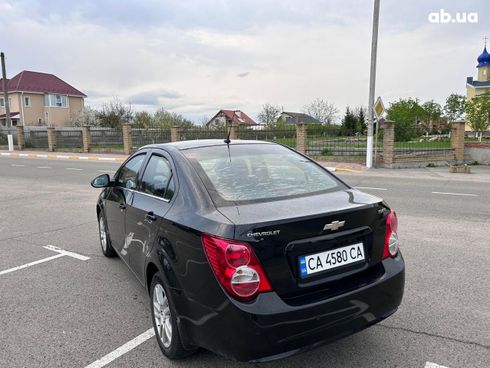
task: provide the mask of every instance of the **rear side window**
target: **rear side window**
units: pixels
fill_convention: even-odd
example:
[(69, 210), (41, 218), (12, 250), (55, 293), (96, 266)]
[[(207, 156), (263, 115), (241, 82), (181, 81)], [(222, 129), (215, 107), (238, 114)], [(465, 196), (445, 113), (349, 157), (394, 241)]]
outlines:
[(117, 185), (121, 186), (128, 189), (134, 189), (136, 186), (136, 181), (138, 172), (145, 158), (145, 154), (141, 154), (132, 158), (120, 169), (117, 181)]
[[(164, 157), (156, 155), (152, 155), (146, 167), (141, 184), (141, 191), (145, 193), (167, 199), (171, 199), (171, 197), (165, 195), (170, 182), (172, 182), (172, 173), (170, 163)], [(172, 192), (173, 194), (173, 187)]]
[(269, 144), (241, 144), (239, 145), (230, 145), (229, 150), (226, 145), (190, 149), (183, 151), (184, 155), (189, 158), (214, 200), (221, 204), (254, 201), (262, 201), (308, 195), (337, 190), (346, 187), (333, 176), (310, 160), (282, 146)]

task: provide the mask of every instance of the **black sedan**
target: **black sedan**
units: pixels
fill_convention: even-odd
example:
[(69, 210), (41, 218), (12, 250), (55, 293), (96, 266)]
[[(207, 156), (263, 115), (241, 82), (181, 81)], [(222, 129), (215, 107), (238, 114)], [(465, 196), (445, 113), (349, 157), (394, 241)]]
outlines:
[(287, 147), (267, 142), (245, 141), (200, 140), (153, 145), (141, 148), (126, 160), (112, 180), (106, 174), (92, 180), (92, 187), (103, 188), (96, 206), (102, 250), (107, 257), (119, 256), (149, 292), (154, 327), (159, 346), (166, 356), (173, 359), (183, 357), (202, 347), (222, 355), (244, 361), (263, 361), (285, 357), (352, 334), (376, 323), (393, 314), (401, 303), (404, 287), (404, 261), (398, 248), (397, 215), (381, 199), (353, 189), (317, 163)]

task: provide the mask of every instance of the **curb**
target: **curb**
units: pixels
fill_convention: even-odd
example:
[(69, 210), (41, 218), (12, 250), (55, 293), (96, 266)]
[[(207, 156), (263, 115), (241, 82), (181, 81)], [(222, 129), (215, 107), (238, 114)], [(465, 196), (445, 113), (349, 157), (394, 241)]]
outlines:
[(44, 158), (53, 159), (68, 160), (91, 161), (105, 161), (118, 162), (122, 162), (126, 159), (125, 157), (119, 158), (121, 157), (108, 157), (88, 156), (84, 156), (60, 154), (38, 154), (18, 153), (4, 152), (0, 152), (0, 156), (14, 157), (27, 158)]
[(338, 167), (333, 171), (341, 172), (358, 173), (362, 173), (363, 171), (351, 169), (339, 167)]
[(328, 170), (332, 172), (343, 172), (356, 173), (360, 173), (363, 171), (357, 170), (341, 167), (324, 167)]

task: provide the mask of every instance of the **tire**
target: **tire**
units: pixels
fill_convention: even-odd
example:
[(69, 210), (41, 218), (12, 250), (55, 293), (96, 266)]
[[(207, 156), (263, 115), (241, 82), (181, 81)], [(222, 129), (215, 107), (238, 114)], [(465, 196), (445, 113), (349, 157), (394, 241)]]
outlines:
[(101, 246), (102, 252), (105, 256), (111, 258), (116, 256), (116, 252), (112, 246), (109, 234), (107, 228), (107, 223), (105, 217), (105, 216), (102, 211), (101, 211), (98, 217), (99, 231), (99, 238)]
[(173, 360), (177, 359), (181, 359), (194, 353), (196, 349), (190, 350), (186, 350), (183, 346), (177, 325), (175, 308), (172, 301), (168, 296), (168, 289), (159, 272), (157, 272), (152, 279), (150, 290), (150, 303), (152, 319), (156, 338), (159, 346), (163, 354), (168, 358)]

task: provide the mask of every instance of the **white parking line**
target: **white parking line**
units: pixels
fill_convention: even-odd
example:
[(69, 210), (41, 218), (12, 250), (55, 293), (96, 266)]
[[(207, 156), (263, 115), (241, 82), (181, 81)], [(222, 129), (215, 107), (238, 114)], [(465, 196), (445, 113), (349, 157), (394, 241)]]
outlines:
[(12, 167), (25, 167), (25, 165), (19, 164), (11, 164)]
[(0, 271), (0, 275), (8, 274), (9, 273), (26, 268), (39, 264), (50, 261), (54, 259), (59, 258), (64, 256), (64, 254), (59, 254), (49, 257), (36, 261), (32, 262), (19, 266), (9, 269), (2, 271)]
[(443, 192), (432, 192), (432, 194), (446, 195), (459, 196), (465, 196), (478, 197), (478, 195), (477, 194), (461, 193)]
[(0, 275), (8, 274), (9, 273), (30, 267), (36, 265), (56, 259), (64, 256), (68, 256), (80, 260), (85, 261), (91, 258), (76, 253), (64, 250), (52, 245), (48, 245), (43, 247), (44, 248), (56, 252), (58, 254), (32, 262), (19, 266), (11, 268), (6, 270), (0, 271)]
[(106, 355), (100, 359), (86, 366), (85, 368), (99, 368), (103, 367), (128, 352), (132, 350), (155, 335), (154, 328), (149, 329), (132, 340), (126, 343), (115, 350)]
[(439, 365), (435, 363), (430, 362), (426, 362), (424, 368), (447, 368), (449, 367)]
[(68, 167), (70, 168), (66, 168), (66, 170), (77, 171), (81, 171), (84, 169), (78, 168), (74, 168)]
[(385, 188), (371, 187), (367, 187), (357, 186), (354, 188), (358, 189), (371, 190), (375, 190), (386, 191), (389, 189)]
[(41, 169), (50, 169), (53, 167), (45, 166), (39, 166), (36, 168)]
[(43, 247), (44, 248), (61, 254), (74, 258), (84, 261), (88, 260), (91, 258), (80, 254), (64, 250), (58, 247), (52, 245), (48, 245)]

